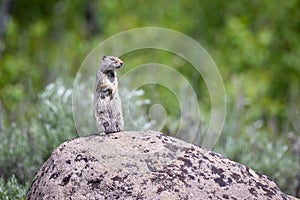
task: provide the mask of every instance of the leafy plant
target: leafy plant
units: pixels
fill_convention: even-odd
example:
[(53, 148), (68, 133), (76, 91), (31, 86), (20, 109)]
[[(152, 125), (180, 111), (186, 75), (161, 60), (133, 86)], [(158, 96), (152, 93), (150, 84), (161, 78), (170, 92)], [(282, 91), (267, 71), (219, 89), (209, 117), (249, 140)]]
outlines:
[(6, 182), (3, 178), (0, 178), (0, 199), (3, 200), (25, 200), (26, 194), (26, 186), (19, 184), (15, 176), (11, 176)]
[(38, 169), (49, 156), (54, 149), (64, 141), (75, 137), (75, 130), (73, 120), (71, 102), (71, 90), (60, 80), (57, 81), (47, 86), (44, 92), (39, 95), (39, 103), (36, 109), (36, 117), (32, 117), (29, 122), (23, 122), (23, 125), (12, 123), (10, 127), (4, 127), (0, 134), (0, 138), (2, 145), (0, 152), (0, 165), (1, 177), (6, 179), (13, 175), (15, 175), (19, 180), (24, 181), (32, 177)]

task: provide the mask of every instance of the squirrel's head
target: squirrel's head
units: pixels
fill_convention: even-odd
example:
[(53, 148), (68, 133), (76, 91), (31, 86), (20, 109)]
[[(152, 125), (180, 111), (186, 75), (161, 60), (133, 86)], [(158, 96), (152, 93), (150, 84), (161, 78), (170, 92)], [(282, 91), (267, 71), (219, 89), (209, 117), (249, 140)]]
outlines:
[(112, 70), (114, 70), (118, 68), (121, 68), (123, 64), (123, 61), (117, 57), (113, 56), (103, 56), (101, 60), (100, 66), (103, 71)]

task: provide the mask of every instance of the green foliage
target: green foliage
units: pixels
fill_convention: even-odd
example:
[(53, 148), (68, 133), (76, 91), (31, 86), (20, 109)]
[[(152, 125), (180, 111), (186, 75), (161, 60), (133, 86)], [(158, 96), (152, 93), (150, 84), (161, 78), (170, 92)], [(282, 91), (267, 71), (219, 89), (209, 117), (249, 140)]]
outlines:
[(290, 194), (293, 194), (293, 188), (295, 188), (297, 183), (296, 177), (300, 170), (300, 166), (299, 165), (300, 159), (291, 152), (288, 145), (287, 138), (280, 136), (274, 137), (274, 133), (271, 133), (263, 127), (262, 121), (258, 120), (251, 123), (246, 121), (237, 115), (227, 121), (227, 125), (219, 141), (219, 143), (214, 150), (223, 154), (227, 157), (231, 159), (245, 164), (256, 171), (271, 177), (280, 187), (283, 190)]
[(44, 92), (38, 95), (39, 99), (36, 110), (30, 120), (21, 125), (20, 124), (12, 123), (10, 127), (4, 127), (1, 133), (0, 138), (2, 147), (0, 153), (0, 166), (1, 176), (5, 178), (15, 175), (20, 180), (24, 181), (32, 177), (38, 169), (49, 156), (53, 149), (66, 140), (76, 137), (72, 114), (71, 99), (71, 90), (60, 80), (57, 81), (47, 86)]
[(134, 91), (129, 91), (126, 89), (122, 90), (120, 90), (120, 96), (122, 99), (123, 104), (122, 105), (123, 115), (125, 124), (124, 125), (124, 130), (147, 130), (151, 129), (151, 127), (155, 122), (151, 121), (147, 115), (147, 109), (148, 107), (151, 103), (150, 99), (146, 99), (144, 96), (145, 92), (141, 89)]
[[(5, 26), (0, 27), (4, 32), (4, 36), (0, 36), (0, 139), (1, 143), (0, 156), (0, 174), (8, 183), (0, 182), (3, 199), (19, 199), (7, 190), (9, 183), (15, 183), (15, 178), (8, 179), (14, 174), (21, 183), (31, 180), (35, 172), (48, 157), (53, 149), (66, 140), (76, 136), (72, 117), (70, 79), (74, 76), (87, 53), (102, 40), (121, 31), (144, 26), (158, 26), (174, 29), (190, 36), (204, 45), (219, 67), (223, 78), (227, 94), (227, 118), (223, 132), (215, 150), (229, 157), (273, 178), (285, 192), (292, 193), (294, 186), (289, 180), (295, 180), (296, 174), (300, 173), (298, 156), (292, 153), (290, 144), (286, 137), (288, 132), (292, 132), (299, 137), (299, 90), (300, 70), (299, 66), (300, 44), (300, 21), (300, 0), (288, 0), (283, 2), (254, 0), (244, 1), (203, 0), (199, 1), (141, 1), (137, 0), (101, 1), (55, 0), (37, 1), (14, 1), (6, 17)], [(166, 52), (154, 50), (143, 50), (129, 53), (123, 56), (128, 69), (144, 63), (155, 62), (171, 66), (185, 76), (196, 90), (202, 113), (204, 130), (209, 120), (210, 98), (202, 78), (186, 61)], [(161, 103), (165, 108), (168, 118), (163, 130), (173, 132), (178, 128), (172, 122), (180, 116), (177, 100), (164, 87), (145, 87), (143, 95), (136, 93), (132, 94), (140, 108), (136, 114), (138, 124), (144, 124), (144, 128), (151, 127), (147, 113), (151, 103)]]
[(43, 148), (44, 153), (47, 154), (46, 158), (48, 157), (50, 152), (56, 147), (64, 141), (68, 139), (74, 138), (76, 133), (73, 120), (71, 101), (72, 93), (72, 89), (70, 89), (70, 86), (66, 86), (62, 80), (57, 80), (56, 82), (49, 84), (46, 88), (44, 92), (39, 95), (40, 105), (38, 109), (38, 120), (33, 128), (38, 128), (40, 125), (40, 130), (44, 135), (43, 142), (40, 138), (39, 141), (44, 143)]
[(3, 178), (0, 178), (0, 199), (3, 200), (25, 200), (26, 194), (26, 187), (23, 185), (19, 184), (15, 176), (11, 176), (6, 182)]

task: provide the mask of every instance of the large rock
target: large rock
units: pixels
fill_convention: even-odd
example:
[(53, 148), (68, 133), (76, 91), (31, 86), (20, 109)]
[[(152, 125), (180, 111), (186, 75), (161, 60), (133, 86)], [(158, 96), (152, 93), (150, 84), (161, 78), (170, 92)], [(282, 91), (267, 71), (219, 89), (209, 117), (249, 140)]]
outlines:
[(225, 158), (220, 155), (172, 137), (165, 136), (158, 132), (148, 131), (146, 132), (122, 132), (111, 134), (107, 136), (90, 136), (78, 138), (64, 143), (57, 148), (37, 173), (27, 194), (27, 199), (128, 199), (212, 199), (291, 199), (281, 191), (275, 183), (266, 176), (255, 172), (249, 168)]

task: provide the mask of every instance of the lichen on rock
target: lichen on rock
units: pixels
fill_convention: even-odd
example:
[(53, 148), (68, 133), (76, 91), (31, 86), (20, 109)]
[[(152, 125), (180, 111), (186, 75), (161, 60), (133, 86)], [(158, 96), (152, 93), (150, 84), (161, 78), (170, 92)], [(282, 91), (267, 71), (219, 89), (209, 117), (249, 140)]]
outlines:
[(227, 159), (216, 153), (160, 133), (151, 131), (132, 132), (120, 132), (102, 136), (93, 135), (77, 138), (62, 144), (55, 150), (36, 175), (27, 194), (27, 199), (153, 199), (252, 199), (290, 199), (290, 197), (284, 194), (271, 179), (264, 175), (260, 174), (245, 166)]

